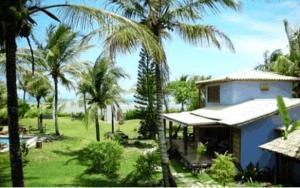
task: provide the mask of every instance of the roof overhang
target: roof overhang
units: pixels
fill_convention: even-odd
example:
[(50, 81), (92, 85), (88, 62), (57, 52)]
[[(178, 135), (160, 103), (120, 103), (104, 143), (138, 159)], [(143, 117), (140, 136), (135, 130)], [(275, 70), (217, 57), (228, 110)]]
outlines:
[(178, 123), (183, 125), (184, 126), (202, 126), (213, 125), (217, 125), (218, 123), (217, 121), (207, 118), (206, 118), (191, 114), (190, 112), (182, 112), (180, 113), (175, 113), (163, 114), (163, 116), (164, 118)]

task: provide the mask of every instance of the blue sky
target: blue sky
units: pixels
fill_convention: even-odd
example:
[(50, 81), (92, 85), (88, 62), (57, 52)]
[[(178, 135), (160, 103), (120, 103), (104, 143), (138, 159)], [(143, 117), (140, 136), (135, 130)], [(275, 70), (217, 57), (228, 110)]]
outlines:
[[(300, 27), (300, 0), (242, 0), (242, 9), (239, 13), (231, 10), (221, 9), (220, 13), (216, 15), (208, 15), (203, 18), (203, 23), (213, 25), (228, 35), (232, 41), (236, 49), (236, 53), (232, 53), (225, 49), (220, 50), (206, 46), (195, 46), (187, 44), (180, 39), (176, 34), (172, 34), (171, 40), (164, 41), (169, 67), (170, 65), (171, 80), (178, 78), (181, 74), (198, 75), (205, 75), (220, 76), (228, 73), (245, 70), (252, 69), (258, 64), (263, 62), (263, 53), (267, 50), (271, 51), (277, 49), (281, 49), (287, 53), (288, 47), (283, 25), (283, 19), (287, 19), (293, 27)], [(121, 86), (126, 89), (133, 88), (136, 82), (138, 56), (138, 52), (130, 54), (119, 54), (117, 57), (117, 63), (130, 75), (130, 79), (120, 81)], [(54, 22), (44, 16), (37, 16), (39, 24), (35, 29), (35, 34), (39, 39), (43, 40), (46, 26)], [(101, 41), (94, 41), (98, 45), (81, 56), (82, 60), (94, 61), (101, 51)], [(60, 98), (74, 98), (76, 93), (67, 91), (66, 89), (60, 89)], [(85, 1), (77, 1), (88, 5), (101, 6), (101, 3)], [(57, 0), (53, 1), (48, 0), (47, 3), (62, 2)], [(21, 47), (24, 43), (19, 41)], [(73, 1), (69, 0), (71, 4)]]

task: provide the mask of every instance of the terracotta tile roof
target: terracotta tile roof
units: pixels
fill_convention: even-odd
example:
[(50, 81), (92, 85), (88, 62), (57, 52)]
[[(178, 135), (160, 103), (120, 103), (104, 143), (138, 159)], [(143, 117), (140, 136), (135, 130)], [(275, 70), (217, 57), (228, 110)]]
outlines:
[(236, 81), (300, 81), (300, 78), (290, 76), (286, 76), (270, 72), (267, 72), (255, 70), (251, 70), (249, 71), (245, 71), (229, 74), (222, 77), (214, 78), (216, 79), (204, 80), (196, 82), (197, 85), (204, 84), (221, 82)]

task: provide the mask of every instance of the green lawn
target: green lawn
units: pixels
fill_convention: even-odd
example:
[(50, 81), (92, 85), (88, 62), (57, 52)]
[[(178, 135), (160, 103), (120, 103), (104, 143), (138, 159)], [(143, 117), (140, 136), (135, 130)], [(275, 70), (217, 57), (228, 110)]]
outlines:
[[(127, 186), (120, 182), (133, 170), (134, 163), (145, 149), (154, 147), (157, 144), (152, 140), (144, 140), (144, 145), (138, 147), (134, 146), (129, 146), (125, 147), (118, 179), (110, 179), (101, 175), (90, 175), (84, 174), (86, 167), (79, 164), (77, 160), (73, 159), (76, 157), (73, 151), (79, 150), (96, 140), (95, 137), (95, 128), (91, 124), (87, 129), (83, 122), (77, 120), (73, 121), (69, 118), (59, 117), (59, 123), (60, 131), (63, 136), (62, 140), (47, 143), (43, 143), (43, 148), (39, 149), (31, 148), (27, 158), (29, 162), (24, 169), (26, 186)], [(191, 186), (196, 184), (209, 185), (214, 186), (218, 185), (207, 173), (203, 173), (197, 176), (194, 176), (179, 163), (173, 160), (171, 168), (174, 174), (176, 180), (179, 186)], [(8, 153), (2, 153), (0, 156), (0, 186), (11, 186), (9, 161), (8, 158)], [(134, 142), (134, 140), (137, 136), (137, 128), (139, 120), (128, 120), (122, 126), (116, 125), (115, 130), (119, 129), (129, 135), (130, 142)], [(36, 119), (24, 119), (20, 121), (20, 126), (36, 128)], [(101, 122), (101, 139), (104, 140), (104, 133), (111, 130), (111, 125)], [(45, 120), (46, 130), (48, 134), (54, 132), (53, 121), (51, 120)]]
[[(55, 141), (48, 143), (43, 143), (43, 149), (37, 149), (31, 148), (28, 157), (29, 163), (24, 167), (25, 177), (25, 185), (28, 186), (122, 186), (119, 181), (133, 170), (133, 166), (136, 160), (143, 150), (135, 147), (126, 147), (124, 152), (118, 179), (112, 180), (100, 175), (85, 175), (84, 172), (86, 167), (79, 164), (76, 160), (71, 160), (76, 156), (72, 156), (72, 152), (80, 149), (95, 140), (95, 131), (93, 126), (86, 128), (81, 121), (73, 121), (69, 118), (59, 118), (59, 123), (61, 134), (63, 134), (63, 140), (59, 141)], [(10, 177), (10, 172), (8, 158), (8, 153), (0, 154), (0, 186), (11, 186)], [(122, 125), (116, 125), (116, 129), (119, 128), (132, 138), (136, 137), (136, 128), (138, 124), (138, 120), (131, 120)], [(20, 123), (22, 126), (29, 127), (29, 126), (36, 127), (36, 119), (23, 119)], [(111, 130), (111, 126), (101, 122), (101, 139), (104, 139), (103, 133)], [(47, 133), (53, 133), (53, 123), (50, 119), (45, 121)], [(152, 145), (156, 144), (152, 141), (145, 141)]]

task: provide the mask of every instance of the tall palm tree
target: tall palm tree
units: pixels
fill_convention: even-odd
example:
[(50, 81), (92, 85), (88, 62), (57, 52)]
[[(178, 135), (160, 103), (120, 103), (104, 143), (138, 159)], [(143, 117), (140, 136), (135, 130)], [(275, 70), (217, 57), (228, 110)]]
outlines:
[(85, 51), (91, 47), (85, 42), (78, 39), (78, 33), (71, 31), (71, 28), (65, 25), (60, 25), (56, 28), (55, 26), (50, 26), (47, 30), (46, 46), (40, 46), (38, 50), (35, 55), (40, 69), (45, 72), (47, 72), (52, 79), (54, 87), (54, 111), (55, 133), (60, 136), (58, 125), (57, 113), (58, 111), (58, 85), (59, 81), (65, 86), (69, 88), (72, 86), (72, 82), (70, 81), (68, 76), (73, 75), (79, 74), (82, 63), (77, 60), (81, 53)]
[[(112, 7), (117, 9), (121, 14), (144, 25), (152, 32), (156, 39), (156, 40), (162, 47), (163, 39), (170, 37), (170, 32), (174, 31), (184, 40), (192, 44), (203, 44), (204, 40), (210, 45), (216, 46), (217, 48), (221, 48), (221, 41), (225, 42), (225, 43), (229, 49), (234, 50), (234, 48), (229, 38), (225, 34), (218, 30), (214, 26), (208, 25), (198, 24), (197, 21), (202, 21), (203, 17), (207, 11), (212, 11), (214, 14), (218, 12), (220, 6), (237, 10), (239, 9), (239, 4), (234, 0), (222, 0), (218, 1), (214, 0), (192, 0), (188, 1), (174, 0), (110, 0), (109, 3), (113, 5)], [(167, 153), (166, 142), (164, 136), (164, 128), (161, 115), (162, 111), (162, 78), (161, 71), (162, 65), (167, 62), (160, 61), (156, 61), (156, 81), (157, 103), (157, 122), (159, 133), (160, 145), (159, 143), (164, 182), (164, 186), (175, 186), (176, 184), (170, 172), (169, 165), (169, 159)]]
[(77, 86), (77, 94), (82, 94), (83, 98), (84, 114), (88, 113), (87, 112), (87, 99), (86, 101), (87, 97), (88, 91), (90, 85), (89, 81), (89, 75), (90, 77), (88, 70), (90, 69), (88, 68), (87, 70), (82, 72), (80, 75), (80, 76)]
[[(80, 25), (84, 27), (91, 27), (95, 21), (104, 26), (111, 25), (112, 21), (117, 22), (121, 22), (127, 26), (127, 37), (123, 37), (123, 39), (115, 42), (119, 45), (111, 46), (109, 44), (105, 45), (108, 49), (126, 51), (141, 42), (146, 47), (148, 51), (159, 56), (163, 59), (164, 57), (163, 53), (153, 39), (153, 36), (147, 31), (135, 23), (131, 22), (123, 17), (102, 9), (78, 5), (62, 4), (54, 4), (43, 7), (40, 0), (2, 0), (0, 3), (0, 51), (5, 53), (6, 60), (5, 67), (7, 82), (8, 104), (7, 102), (8, 115), (10, 154), (11, 167), (12, 185), (19, 187), (24, 186), (22, 163), (22, 158), (20, 150), (20, 141), (18, 133), (19, 125), (18, 126), (17, 101), (16, 72), (16, 52), (17, 50), (16, 37), (25, 37), (31, 47), (29, 38), (33, 26), (37, 25), (37, 21), (33, 19), (32, 15), (40, 12), (44, 13), (53, 19), (59, 21), (59, 19), (48, 10), (52, 8), (59, 8), (65, 14), (64, 19), (67, 19), (74, 26)], [(32, 57), (32, 66), (34, 71), (34, 61), (33, 54), (31, 51)], [(106, 28), (106, 33), (110, 33), (110, 30)], [(129, 32), (129, 30), (133, 30), (133, 32)]]
[(89, 83), (88, 87), (88, 95), (89, 95), (88, 99), (89, 107), (87, 117), (94, 117), (96, 130), (96, 140), (100, 142), (100, 129), (99, 125), (98, 112), (99, 108), (104, 109), (109, 105), (113, 104), (113, 103), (118, 101), (121, 97), (121, 89), (118, 84), (118, 79), (127, 77), (127, 76), (122, 69), (116, 66), (107, 58), (103, 57), (99, 57), (96, 61), (95, 66), (88, 71), (88, 77), (86, 77), (86, 83)]
[(42, 133), (44, 132), (42, 123), (42, 119), (41, 114), (42, 116), (41, 108), (40, 110), (41, 99), (44, 98), (50, 94), (51, 94), (52, 88), (51, 84), (47, 77), (41, 73), (35, 73), (31, 78), (29, 81), (27, 88), (28, 89), (28, 93), (36, 99), (37, 105), (38, 115), (37, 119), (38, 127), (39, 132)]

